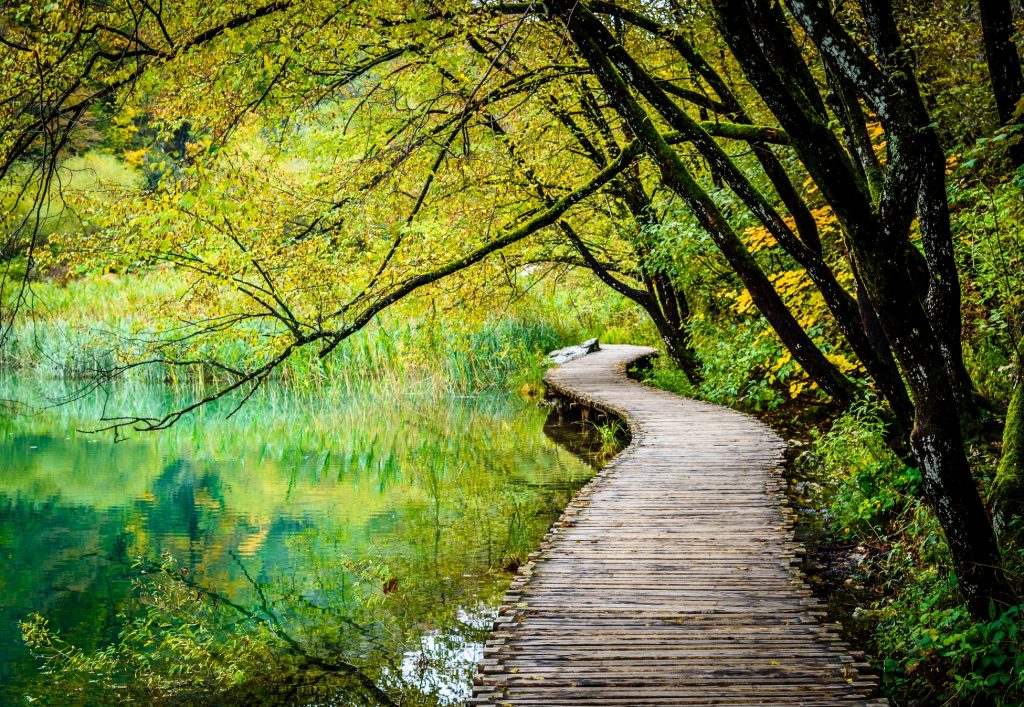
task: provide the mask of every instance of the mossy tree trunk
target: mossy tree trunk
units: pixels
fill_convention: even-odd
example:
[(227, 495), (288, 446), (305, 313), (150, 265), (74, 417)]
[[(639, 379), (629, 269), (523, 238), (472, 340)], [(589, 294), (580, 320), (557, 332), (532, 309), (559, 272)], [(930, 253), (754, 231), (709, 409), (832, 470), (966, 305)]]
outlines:
[[(1012, 600), (1012, 593), (1002, 569), (994, 532), (970, 470), (960, 420), (972, 414), (971, 382), (964, 365), (960, 343), (959, 282), (953, 255), (944, 185), (944, 153), (920, 96), (912, 65), (896, 29), (891, 4), (882, 0), (862, 1), (872, 47), (864, 49), (839, 25), (823, 3), (790, 1), (787, 6), (819, 52), (880, 119), (888, 139), (889, 160), (877, 200), (866, 177), (831, 128), (823, 99), (780, 6), (767, 0), (716, 0), (713, 7), (723, 36), (750, 82), (789, 136), (792, 147), (842, 224), (861, 295), (871, 307), (886, 346), (879, 347), (868, 335), (859, 306), (848, 293), (831, 285), (835, 278), (817, 250), (796, 239), (771, 205), (716, 143), (668, 97), (587, 6), (567, 0), (550, 4), (613, 105), (659, 170), (662, 182), (684, 201), (747, 288), (754, 303), (808, 374), (838, 401), (849, 400), (850, 389), (802, 329), (718, 207), (656, 126), (663, 121), (687, 138), (776, 239), (810, 274), (859, 359), (871, 373), (906, 429), (906, 438), (922, 469), (926, 495), (944, 531), (960, 587), (971, 613), (985, 619), (991, 603)], [(909, 240), (915, 216), (920, 221), (924, 257)], [(914, 265), (922, 265), (927, 277), (923, 288), (914, 279)], [(880, 361), (880, 351), (890, 351), (895, 361)], [(631, 88), (647, 100), (642, 106)]]
[(645, 310), (655, 325), (669, 357), (684, 373), (692, 385), (699, 385), (703, 380), (701, 361), (694, 347), (688, 327), (691, 319), (691, 309), (683, 291), (674, 285), (670, 277), (661, 272), (644, 278), (645, 289), (648, 295), (638, 302)]
[(713, 240), (749, 292), (753, 301), (804, 370), (831, 396), (842, 403), (853, 401), (854, 393), (852, 384), (824, 355), (787, 307), (767, 276), (709, 194), (698, 184), (677, 152), (668, 144), (650, 116), (633, 96), (628, 85), (609, 58), (617, 44), (612, 36), (588, 11), (572, 2), (553, 4), (554, 13), (561, 17), (581, 54), (597, 77), (616, 109), (659, 169), (663, 183), (680, 197)]
[(979, 4), (988, 68), (1001, 122), (1007, 123), (1013, 117), (1017, 103), (1024, 94), (1024, 78), (1017, 46), (1014, 41), (1015, 26), (1012, 7), (1009, 0), (980, 0)]
[(991, 495), (994, 522), (996, 530), (1002, 539), (1006, 540), (1020, 535), (1020, 529), (1012, 524), (1013, 518), (1020, 518), (1024, 509), (1024, 373), (1018, 360), (1015, 385), (1007, 414), (1003, 437), (1002, 453)]

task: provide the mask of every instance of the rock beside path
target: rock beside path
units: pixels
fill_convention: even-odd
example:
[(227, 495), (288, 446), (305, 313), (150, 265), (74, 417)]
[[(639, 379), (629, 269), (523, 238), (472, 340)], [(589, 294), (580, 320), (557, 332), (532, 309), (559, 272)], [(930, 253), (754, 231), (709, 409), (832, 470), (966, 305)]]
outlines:
[(570, 361), (601, 350), (598, 339), (594, 338), (582, 342), (578, 345), (567, 347), (550, 352), (548, 358), (550, 362), (560, 365)]

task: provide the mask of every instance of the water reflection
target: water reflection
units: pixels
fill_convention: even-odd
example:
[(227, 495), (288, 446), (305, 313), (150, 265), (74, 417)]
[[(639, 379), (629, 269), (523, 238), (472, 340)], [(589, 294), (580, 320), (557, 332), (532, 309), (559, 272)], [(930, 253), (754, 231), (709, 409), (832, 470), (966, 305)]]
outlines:
[[(215, 407), (160, 435), (140, 435), (122, 443), (73, 431), (111, 409), (157, 410), (171, 403), (167, 390), (137, 387), (113, 391), (113, 399), (98, 394), (44, 413), (2, 419), (0, 447), (0, 701), (34, 696), (44, 702), (61, 703), (21, 642), (17, 623), (32, 612), (40, 612), (71, 642), (89, 651), (115, 640), (123, 621), (117, 616), (141, 570), (132, 563), (142, 557), (151, 565), (166, 554), (190, 581), (281, 626), (299, 650), (317, 656), (340, 656), (361, 666), (388, 690), (404, 692), (410, 705), (459, 700), (490, 613), (508, 578), (498, 568), (514, 565), (532, 549), (573, 490), (590, 476), (590, 469), (543, 435), (544, 412), (499, 394), (452, 400), (411, 399), (382, 401), (370, 395), (298, 398), (272, 389), (228, 421)], [(23, 380), (12, 393), (62, 394), (52, 384)]]

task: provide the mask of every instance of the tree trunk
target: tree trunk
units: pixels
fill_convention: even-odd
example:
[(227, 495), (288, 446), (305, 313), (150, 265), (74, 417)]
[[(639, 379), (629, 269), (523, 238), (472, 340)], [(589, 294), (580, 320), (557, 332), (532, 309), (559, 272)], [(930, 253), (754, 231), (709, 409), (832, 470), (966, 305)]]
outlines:
[(692, 345), (691, 338), (685, 327), (675, 328), (667, 322), (659, 311), (645, 308), (654, 323), (665, 346), (670, 359), (681, 369), (689, 382), (695, 386), (701, 383), (703, 379), (700, 361)]
[(615, 43), (611, 35), (594, 37), (579, 21), (583, 13), (574, 14), (575, 4), (567, 0), (553, 5), (554, 12), (562, 18), (581, 54), (595, 73), (617, 110), (660, 169), (663, 182), (681, 197), (701, 225), (709, 234), (748, 290), (752, 300), (799, 364), (823, 390), (841, 404), (853, 401), (853, 389), (850, 383), (823, 354), (795, 319), (767, 277), (707, 192), (695, 181), (678, 155), (665, 141), (646, 112), (631, 95), (629, 88), (608, 57), (608, 47), (600, 45), (597, 40), (603, 39)]
[[(1003, 571), (995, 537), (966, 457), (960, 416), (970, 408), (970, 382), (963, 367), (960, 337), (960, 294), (949, 229), (949, 217), (944, 188), (944, 161), (939, 141), (920, 96), (909, 50), (903, 47), (888, 0), (861, 0), (873, 52), (881, 64), (872, 63), (867, 50), (856, 43), (821, 5), (790, 1), (788, 5), (820, 52), (828, 56), (880, 117), (888, 140), (889, 159), (880, 201), (870, 212), (871, 223), (858, 222), (848, 230), (858, 269), (863, 276), (868, 296), (909, 387), (916, 417), (910, 443), (921, 466), (925, 493), (944, 531), (962, 595), (973, 616), (988, 619), (990, 604), (1008, 602), (1013, 595)], [(906, 256), (912, 247), (909, 234), (915, 211), (920, 218), (930, 283), (924, 303), (916, 295)]]
[[(914, 415), (910, 444), (923, 470), (925, 493), (945, 533), (964, 600), (975, 617), (987, 618), (991, 601), (1002, 602), (1011, 597), (992, 530), (966, 458), (960, 420), (963, 379), (959, 377), (959, 291), (955, 280), (949, 283), (948, 212), (935, 175), (936, 155), (926, 115), (891, 16), (891, 7), (883, 0), (861, 2), (872, 34), (873, 51), (884, 65), (879, 69), (820, 3), (789, 2), (790, 8), (818, 48), (882, 119), (889, 141), (890, 158), (879, 205), (874, 205), (868, 186), (833, 133), (803, 98), (802, 84), (789, 67), (766, 61), (765, 45), (785, 42), (786, 38), (765, 37), (766, 27), (779, 27), (763, 20), (772, 11), (767, 0), (716, 0), (717, 17), (724, 34), (749, 79), (790, 136), (794, 147), (844, 227), (868, 298), (910, 389)], [(922, 303), (908, 269), (909, 231), (916, 209), (924, 209), (921, 218), (926, 243), (929, 289)]]
[(1018, 360), (1015, 386), (1007, 414), (1003, 435), (1002, 455), (991, 493), (991, 502), (996, 532), (1002, 537), (1012, 537), (1021, 535), (1021, 528), (1010, 528), (1010, 522), (1015, 518), (1019, 518), (1024, 510), (1024, 373)]
[(979, 0), (982, 30), (989, 73), (996, 102), (1000, 122), (1005, 125), (1013, 121), (1017, 104), (1024, 94), (1024, 79), (1017, 47), (1013, 40), (1015, 29), (1010, 0)]
[(973, 385), (963, 357), (961, 310), (961, 291), (958, 271), (955, 259), (946, 191), (944, 153), (933, 128), (922, 126), (917, 134), (921, 137), (920, 161), (921, 183), (917, 207), (929, 278), (925, 305), (931, 327), (936, 333), (953, 389), (953, 394), (964, 422), (974, 423), (979, 418)]
[(647, 304), (642, 303), (654, 322), (670, 357), (682, 370), (691, 384), (698, 385), (703, 379), (700, 360), (693, 346), (691, 337), (687, 328), (690, 320), (690, 308), (683, 292), (674, 286), (666, 275), (658, 274), (649, 279), (648, 287), (652, 296)]
[(874, 243), (861, 244), (857, 256), (871, 302), (909, 384), (915, 412), (914, 428), (910, 440), (912, 449), (921, 467), (925, 495), (936, 515), (945, 534), (962, 594), (972, 614), (981, 620), (989, 617), (989, 602), (1007, 603), (1012, 595), (1008, 583), (1002, 572), (1000, 557), (991, 524), (982, 502), (965, 453), (960, 420), (950, 379), (939, 343), (929, 327), (927, 315), (915, 296), (906, 297), (911, 285), (909, 276), (889, 247), (892, 239), (881, 233)]
[(883, 171), (870, 138), (862, 109), (855, 91), (828, 58), (822, 57), (826, 79), (832, 91), (827, 97), (834, 114), (838, 117), (842, 125), (848, 151), (851, 155), (856, 157), (862, 175), (870, 190), (872, 199), (877, 200), (881, 193), (883, 182)]

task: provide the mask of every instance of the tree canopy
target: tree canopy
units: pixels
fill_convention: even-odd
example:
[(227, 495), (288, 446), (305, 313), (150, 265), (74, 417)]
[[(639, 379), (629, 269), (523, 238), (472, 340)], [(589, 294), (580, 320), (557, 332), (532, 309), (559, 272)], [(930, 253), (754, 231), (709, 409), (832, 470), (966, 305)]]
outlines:
[[(5, 303), (23, 302), (33, 271), (88, 265), (142, 270), (168, 264), (187, 275), (189, 286), (161, 328), (133, 335), (130, 354), (111, 372), (155, 362), (216, 369), (224, 384), (165, 416), (116, 422), (156, 430), (227, 392), (250, 393), (300, 348), (313, 347), (325, 357), (385, 309), (414, 293), (465, 277), (487, 283), (543, 262), (592, 270), (602, 283), (640, 304), (691, 381), (700, 382), (702, 365), (691, 345), (696, 298), (713, 297), (701, 317), (732, 297), (736, 311), (759, 314), (803, 374), (792, 385), (846, 405), (871, 390), (884, 402), (891, 448), (923, 470), (924, 490), (945, 531), (962, 593), (976, 617), (1011, 599), (993, 528), (965, 452), (965, 439), (986, 428), (999, 405), (979, 393), (964, 356), (962, 268), (955, 253), (948, 176), (958, 159), (948, 146), (987, 121), (1008, 147), (991, 158), (1006, 175), (1019, 165), (1020, 69), (1010, 2), (983, 1), (980, 20), (956, 29), (982, 39), (992, 80), (980, 91), (949, 98), (965, 49), (941, 53), (942, 19), (969, 4), (950, 1), (933, 17), (926, 3), (873, 0), (834, 4), (825, 0), (675, 0), (671, 2), (321, 2), (317, 0), (211, 3), (122, 0), (106, 4), (10, 4), (0, 26), (0, 60), (7, 71), (0, 103), (0, 175), (9, 185), (0, 295)], [(144, 171), (146, 185), (111, 185), (103, 194), (75, 192), (65, 157), (92, 143), (101, 129), (114, 148)], [(227, 333), (252, 345), (243, 364), (203, 356), (195, 343)], [(1019, 463), (1005, 464), (996, 504), (1009, 518), (1019, 512)], [(49, 232), (56, 202), (73, 211), (83, 232)], [(1009, 451), (1019, 436), (1019, 398), (1011, 409)], [(8, 303), (0, 322), (7, 333), (16, 309)]]

